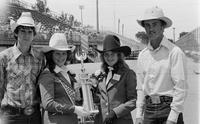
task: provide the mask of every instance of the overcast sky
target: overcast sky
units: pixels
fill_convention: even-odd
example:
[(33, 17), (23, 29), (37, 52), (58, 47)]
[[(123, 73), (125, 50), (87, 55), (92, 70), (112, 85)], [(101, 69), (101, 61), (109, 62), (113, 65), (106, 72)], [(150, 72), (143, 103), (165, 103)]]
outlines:
[[(186, 31), (184, 32), (189, 32), (193, 30), (198, 27), (198, 23), (200, 20), (200, 0), (99, 0), (99, 26), (100, 30), (109, 30), (117, 32), (118, 19), (120, 19), (120, 24), (124, 24), (124, 35), (130, 38), (135, 39), (135, 34), (139, 31), (144, 31), (144, 29), (139, 26), (136, 21), (138, 19), (144, 14), (145, 9), (155, 6), (157, 6), (163, 9), (165, 16), (169, 17), (173, 22), (172, 27), (165, 29), (165, 33), (167, 37), (173, 39), (173, 28), (175, 28), (176, 40), (181, 32)], [(83, 12), (82, 10), (83, 16), (83, 21), (84, 25), (92, 25), (96, 30), (96, 0), (47, 0), (47, 4), (50, 9), (56, 12), (60, 13), (62, 11), (73, 14), (75, 18), (81, 21), (81, 11), (79, 8), (79, 4), (84, 6)], [(36, 3), (36, 0), (25, 0), (31, 3)]]

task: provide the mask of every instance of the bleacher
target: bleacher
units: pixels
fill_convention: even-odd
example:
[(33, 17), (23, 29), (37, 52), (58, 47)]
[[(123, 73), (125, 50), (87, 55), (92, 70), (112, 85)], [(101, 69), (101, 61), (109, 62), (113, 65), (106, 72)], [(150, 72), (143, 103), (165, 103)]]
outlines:
[(132, 39), (128, 38), (116, 33), (109, 31), (105, 32), (108, 34), (113, 34), (119, 37), (121, 42), (121, 45), (125, 46), (129, 46), (130, 47), (132, 51), (141, 50), (145, 48), (145, 45), (142, 44)]
[(184, 50), (193, 51), (199, 52), (200, 50), (200, 27), (199, 27), (195, 29), (182, 37), (177, 41), (174, 43), (177, 45), (183, 50), (186, 51)]
[(8, 16), (15, 16), (13, 17), (17, 18), (19, 17), (21, 12), (23, 11), (27, 11), (32, 13), (34, 20), (36, 20), (36, 22), (40, 22), (46, 27), (51, 28), (56, 25), (64, 26), (67, 27), (67, 25), (60, 22), (54, 18), (47, 14), (41, 13), (39, 11), (27, 8), (23, 6), (19, 6), (22, 5), (18, 2), (20, 1), (17, 2), (20, 4), (12, 3), (11, 3), (7, 6), (10, 8), (9, 12), (10, 10), (10, 15)]
[[(24, 11), (31, 12), (33, 17), (35, 21), (42, 24), (42, 27), (45, 27), (44, 30), (46, 29), (50, 29), (48, 31), (48, 35), (43, 32), (39, 32), (35, 39), (34, 38), (33, 44), (36, 45), (40, 46), (43, 45), (48, 45), (49, 39), (53, 33), (52, 31), (54, 26), (59, 25), (60, 27), (64, 27), (69, 28), (69, 25), (63, 23), (58, 20), (52, 16), (44, 13), (40, 13), (39, 11), (33, 9), (29, 9), (32, 7), (26, 7), (27, 5), (27, 3), (22, 3), (18, 0), (17, 1), (13, 0), (11, 0), (12, 2), (8, 4), (9, 12), (8, 10), (7, 19), (10, 17), (14, 18), (14, 20), (17, 20), (22, 12)], [(77, 46), (78, 50), (79, 48), (81, 49), (87, 52), (88, 52), (89, 47), (95, 47), (102, 46), (102, 42), (105, 35), (108, 34), (113, 34), (117, 35), (120, 39), (122, 43), (122, 45), (126, 45), (130, 46), (132, 50), (138, 50), (142, 49), (140, 44), (131, 39), (125, 37), (121, 35), (117, 34), (113, 32), (104, 32), (96, 33), (95, 31), (91, 31), (90, 33), (84, 31), (78, 30), (75, 29), (77, 28), (70, 28), (73, 30), (71, 34), (66, 36), (68, 40), (69, 43)], [(14, 44), (15, 38), (14, 40), (13, 35), (10, 35), (10, 32), (6, 32), (6, 31), (2, 34), (1, 32), (0, 34), (0, 38), (2, 42), (0, 44), (8, 47)], [(89, 60), (94, 62), (96, 58), (89, 56)]]
[(200, 62), (200, 27), (199, 27), (195, 29), (182, 37), (177, 41), (174, 43), (182, 49), (187, 56), (191, 58), (196, 62)]
[[(27, 11), (25, 12), (31, 12), (34, 19), (37, 23), (41, 22), (43, 30), (47, 30), (48, 34), (44, 34), (44, 32), (39, 32), (34, 39), (33, 44), (39, 47), (46, 45), (48, 45), (49, 40), (52, 34), (53, 34), (53, 30), (55, 26), (60, 25), (58, 26), (63, 28), (62, 29), (68, 28), (70, 27), (66, 24), (62, 23), (54, 17), (51, 15), (45, 14), (33, 9), (29, 9), (32, 7), (27, 7), (27, 3), (24, 3), (18, 0), (11, 0), (11, 1), (8, 5), (9, 10), (5, 18), (7, 18), (6, 24), (1, 24), (4, 25), (9, 26), (9, 18), (12, 17), (12, 19), (16, 21), (20, 16), (21, 12)], [(78, 32), (71, 28), (73, 30), (70, 36), (68, 36), (66, 35), (67, 38), (69, 43), (77, 46), (77, 49), (81, 48), (85, 51), (88, 52), (88, 36), (83, 34), (77, 33), (75, 32)], [(8, 32), (7, 28), (3, 30), (5, 31), (0, 32), (0, 38), (1, 40), (0, 45), (2, 46), (9, 47), (13, 45), (15, 41), (13, 33)], [(89, 56), (88, 58), (90, 62), (94, 62), (93, 58), (92, 58)], [(83, 37), (80, 36), (83, 35)], [(6, 21), (1, 21), (4, 22)]]

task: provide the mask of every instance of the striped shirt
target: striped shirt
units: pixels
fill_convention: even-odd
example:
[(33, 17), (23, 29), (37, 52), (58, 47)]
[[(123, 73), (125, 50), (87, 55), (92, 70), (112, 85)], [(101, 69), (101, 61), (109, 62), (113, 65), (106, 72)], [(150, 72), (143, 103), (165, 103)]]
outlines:
[(36, 79), (43, 65), (44, 59), (43, 55), (42, 54), (31, 47), (30, 52), (24, 56), (21, 52), (16, 46), (14, 46), (5, 50), (0, 53), (0, 100), (1, 106), (12, 105), (10, 106), (25, 108), (26, 106), (33, 105), (39, 102), (38, 100), (38, 96), (36, 96), (36, 89), (37, 83)]

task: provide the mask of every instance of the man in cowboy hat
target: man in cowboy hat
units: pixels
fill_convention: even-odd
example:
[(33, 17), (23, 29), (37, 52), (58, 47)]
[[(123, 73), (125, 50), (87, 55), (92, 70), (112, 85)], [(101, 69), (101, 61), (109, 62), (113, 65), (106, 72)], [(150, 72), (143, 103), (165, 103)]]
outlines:
[(186, 73), (185, 66), (185, 56), (181, 49), (169, 41), (163, 34), (164, 30), (172, 25), (172, 21), (168, 18), (164, 16), (163, 10), (157, 7), (154, 7), (146, 10), (142, 19), (136, 21), (144, 28), (149, 39), (149, 42), (146, 48), (140, 52), (138, 59), (137, 82), (137, 88), (138, 96), (137, 101), (136, 124), (183, 124), (183, 104), (185, 100), (187, 92)]
[(36, 34), (36, 26), (30, 12), (23, 12), (17, 22), (12, 25), (12, 29), (14, 33), (15, 38), (17, 41), (14, 46), (9, 48), (5, 50), (0, 53), (0, 104), (1, 115), (3, 123), (8, 124), (41, 124), (40, 101), (39, 96), (37, 88), (37, 78), (43, 66), (44, 58), (42, 54), (31, 46), (33, 39)]

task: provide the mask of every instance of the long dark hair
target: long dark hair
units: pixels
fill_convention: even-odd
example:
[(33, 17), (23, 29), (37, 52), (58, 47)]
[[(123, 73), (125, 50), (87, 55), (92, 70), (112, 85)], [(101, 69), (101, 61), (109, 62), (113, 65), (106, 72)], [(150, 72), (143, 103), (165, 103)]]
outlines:
[[(49, 72), (55, 73), (54, 70), (56, 65), (54, 61), (53, 60), (53, 52), (55, 51), (52, 50), (50, 51), (46, 53), (45, 52), (46, 62), (46, 68), (47, 68), (51, 71)], [(67, 51), (67, 57), (66, 61), (70, 60), (71, 58), (72, 51), (71, 53), (71, 51)], [(65, 61), (65, 63), (66, 65), (67, 63)]]
[[(114, 72), (115, 72), (121, 68), (129, 68), (129, 67), (124, 60), (124, 56), (123, 53), (114, 51), (111, 52), (117, 53), (118, 57), (118, 60), (113, 67), (114, 68)], [(100, 54), (100, 58), (102, 62), (102, 63), (101, 67), (105, 73), (108, 73), (109, 69), (108, 71), (108, 66), (109, 66), (106, 62), (104, 58), (104, 53), (102, 53)]]

